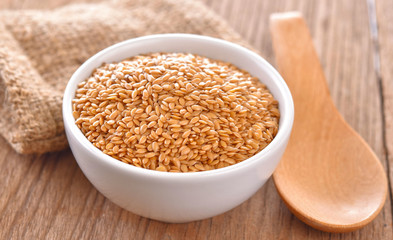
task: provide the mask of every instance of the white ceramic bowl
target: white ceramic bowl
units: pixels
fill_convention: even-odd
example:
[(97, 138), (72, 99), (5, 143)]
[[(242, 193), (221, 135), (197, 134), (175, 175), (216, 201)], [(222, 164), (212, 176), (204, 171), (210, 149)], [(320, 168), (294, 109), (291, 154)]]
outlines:
[[(204, 36), (184, 34), (163, 34), (137, 38), (125, 41), (106, 48), (89, 59), (73, 74), (66, 88), (63, 100), (63, 115), (65, 128), (68, 140), (73, 153), (81, 169), (92, 184), (104, 195), (109, 199), (120, 206), (136, 214), (149, 218), (167, 222), (186, 222), (208, 218), (225, 212), (237, 206), (252, 196), (268, 179), (275, 169), (285, 149), (291, 132), (294, 115), (293, 101), (289, 90), (285, 82), (275, 69), (265, 60), (251, 51), (238, 45), (225, 41)], [(143, 169), (126, 164), (103, 153), (89, 142), (75, 124), (72, 114), (72, 101), (78, 83), (88, 78), (94, 69), (100, 66), (104, 62), (116, 62), (132, 56), (152, 52), (183, 52), (197, 54), (211, 58), (229, 62), (259, 78), (267, 86), (279, 103), (279, 109), (281, 114), (278, 133), (272, 142), (263, 150), (254, 156), (240, 163), (220, 169), (202, 172), (188, 173), (172, 173)]]

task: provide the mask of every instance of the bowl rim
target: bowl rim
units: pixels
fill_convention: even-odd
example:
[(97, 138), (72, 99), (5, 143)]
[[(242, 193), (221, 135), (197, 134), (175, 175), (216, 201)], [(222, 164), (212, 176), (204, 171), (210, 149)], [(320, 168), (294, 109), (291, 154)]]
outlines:
[[(289, 138), (293, 124), (294, 118), (294, 106), (292, 96), (290, 91), (284, 80), (274, 67), (261, 56), (250, 50), (237, 44), (224, 40), (212, 37), (194, 34), (174, 33), (168, 33), (164, 34), (158, 34), (150, 35), (129, 39), (110, 46), (98, 52), (85, 61), (73, 74), (67, 84), (63, 97), (62, 109), (64, 125), (74, 137), (78, 143), (80, 145), (105, 164), (124, 172), (137, 175), (161, 178), (174, 179), (182, 178), (184, 180), (191, 178), (213, 176), (215, 176), (243, 169), (259, 160), (268, 159), (271, 154), (280, 146), (282, 142)], [(283, 96), (282, 101), (279, 101), (280, 115), (280, 120), (278, 132), (272, 141), (264, 149), (253, 156), (241, 162), (223, 168), (197, 172), (178, 173), (174, 172), (164, 172), (137, 167), (130, 164), (125, 163), (105, 154), (91, 143), (82, 133), (75, 123), (72, 113), (72, 100), (75, 93), (72, 89), (72, 85), (83, 80), (78, 76), (87, 71), (88, 66), (98, 59), (105, 59), (105, 55), (115, 50), (120, 49), (128, 45), (137, 43), (148, 40), (156, 39), (169, 40), (179, 38), (186, 40), (195, 39), (207, 42), (213, 42), (225, 45), (230, 48), (239, 50), (249, 57), (253, 58), (263, 65), (265, 72), (273, 78), (275, 84)], [(286, 110), (283, 115), (282, 109)], [(285, 107), (280, 106), (285, 105)]]

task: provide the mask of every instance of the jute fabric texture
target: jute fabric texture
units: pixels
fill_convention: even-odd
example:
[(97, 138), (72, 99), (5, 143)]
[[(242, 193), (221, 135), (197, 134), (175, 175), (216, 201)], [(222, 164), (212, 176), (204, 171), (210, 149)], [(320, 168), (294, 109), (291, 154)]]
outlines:
[(68, 81), (74, 71), (87, 59), (99, 51), (115, 43), (128, 39), (151, 34), (164, 33), (191, 33), (211, 36), (246, 45), (238, 34), (233, 31), (224, 21), (200, 2), (188, 0), (114, 0), (97, 3), (70, 5), (51, 10), (6, 10), (0, 11), (0, 133), (17, 152), (25, 154), (50, 152), (64, 149), (68, 146), (64, 130), (61, 107), (63, 92)]

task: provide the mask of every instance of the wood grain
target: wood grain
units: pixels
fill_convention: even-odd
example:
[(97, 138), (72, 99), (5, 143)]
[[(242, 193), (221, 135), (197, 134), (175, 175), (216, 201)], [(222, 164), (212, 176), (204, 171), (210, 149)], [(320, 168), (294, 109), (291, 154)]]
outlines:
[[(271, 180), (247, 202), (229, 212), (213, 218), (187, 224), (166, 224), (146, 219), (127, 212), (113, 204), (96, 191), (83, 175), (69, 150), (40, 156), (18, 156), (0, 137), (0, 239), (191, 239), (392, 239), (392, 223), (391, 200), (389, 196), (382, 211), (374, 221), (361, 230), (346, 234), (328, 234), (313, 229), (304, 224), (291, 214), (277, 194)], [(309, 24), (312, 36), (322, 63), (334, 102), (343, 116), (356, 131), (365, 139), (381, 160), (386, 170), (388, 157), (391, 162), (392, 146), (387, 157), (385, 150), (383, 117), (387, 118), (387, 99), (383, 113), (381, 102), (387, 94), (392, 93), (392, 88), (387, 88), (383, 97), (380, 93), (378, 77), (374, 70), (374, 44), (370, 37), (366, 0), (330, 1), (286, 0), (269, 1), (236, 0), (204, 0), (207, 6), (220, 15), (269, 61), (275, 63), (268, 28), (268, 18), (271, 13), (293, 10), (301, 10)], [(391, 37), (392, 31), (388, 23), (392, 10), (390, 0), (377, 0), (377, 7), (379, 14), (380, 33), (387, 37), (380, 41), (381, 62), (384, 73), (384, 88), (392, 77)], [(27, 8), (53, 8), (71, 2), (84, 2), (84, 0), (1, 0), (0, 8), (14, 9)], [(392, 127), (386, 122), (387, 133), (392, 139)], [(392, 177), (392, 168), (388, 170)]]
[(377, 64), (380, 60), (380, 66), (377, 66), (376, 73), (379, 78), (380, 93), (383, 100), (383, 107), (382, 112), (384, 119), (384, 126), (385, 150), (387, 154), (387, 162), (390, 164), (388, 169), (390, 178), (391, 187), (392, 187), (393, 175), (393, 80), (393, 25), (390, 24), (393, 20), (392, 10), (393, 11), (393, 1), (386, 1), (376, 0), (376, 18), (378, 29), (377, 33), (378, 37), (375, 42), (377, 54)]

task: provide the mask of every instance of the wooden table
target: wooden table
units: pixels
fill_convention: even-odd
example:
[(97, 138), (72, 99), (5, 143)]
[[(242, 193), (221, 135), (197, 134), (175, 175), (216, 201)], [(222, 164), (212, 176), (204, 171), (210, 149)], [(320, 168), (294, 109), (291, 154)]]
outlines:
[[(296, 10), (300, 10), (307, 20), (326, 75), (331, 94), (340, 112), (353, 128), (367, 141), (383, 163), (389, 178), (390, 186), (388, 197), (383, 210), (373, 222), (360, 230), (345, 234), (329, 234), (312, 229), (293, 216), (280, 199), (271, 180), (249, 200), (231, 211), (211, 219), (185, 224), (167, 224), (143, 218), (128, 212), (116, 206), (95, 190), (81, 172), (69, 150), (37, 156), (22, 156), (14, 152), (4, 139), (0, 138), (0, 239), (211, 239), (392, 239), (393, 127), (393, 0), (342, 0), (320, 1), (294, 0), (261, 1), (247, 0), (204, 0), (205, 4), (220, 15), (269, 61), (275, 63), (268, 28), (269, 13)], [(0, 8), (51, 8), (75, 1), (69, 0), (1, 0)]]

